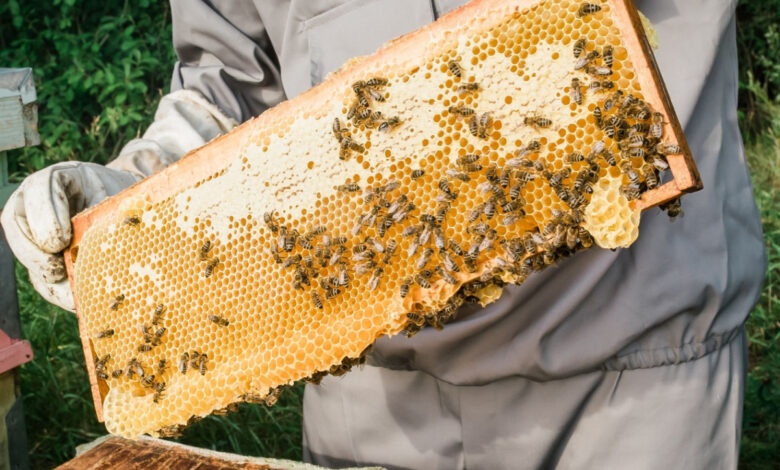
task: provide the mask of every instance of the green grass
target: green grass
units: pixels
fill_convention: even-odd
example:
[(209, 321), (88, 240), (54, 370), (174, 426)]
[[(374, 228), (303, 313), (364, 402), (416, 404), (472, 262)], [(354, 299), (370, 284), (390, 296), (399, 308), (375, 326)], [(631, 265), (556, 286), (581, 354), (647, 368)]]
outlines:
[(764, 88), (753, 81), (749, 74), (742, 90), (751, 96), (752, 107), (741, 113), (741, 121), (745, 134), (745, 144), (754, 185), (754, 192), (761, 214), (765, 241), (769, 259), (769, 267), (760, 299), (747, 321), (750, 367), (746, 389), (741, 464), (744, 469), (775, 469), (780, 458), (780, 104), (770, 101)]
[[(170, 15), (166, 2), (83, 0), (8, 0), (0, 3), (0, 66), (34, 66), (39, 100), (39, 127), (42, 139), (41, 146), (11, 152), (10, 172), (15, 180), (52, 163), (71, 159), (104, 162), (147, 126), (160, 96), (166, 92), (174, 57), (170, 42)], [(745, 0), (739, 6), (739, 40), (741, 65), (741, 120), (757, 201), (761, 211), (770, 264), (761, 299), (748, 320), (750, 368), (746, 393), (741, 465), (744, 469), (774, 469), (780, 455), (780, 106), (776, 95), (780, 89), (780, 0)], [(105, 434), (105, 428), (95, 418), (75, 316), (48, 304), (32, 288), (22, 267), (15, 266), (24, 336), (31, 341), (36, 357), (20, 371), (32, 468), (50, 468), (74, 456), (75, 446)], [(225, 417), (209, 417), (187, 429), (180, 441), (191, 445), (250, 455), (300, 459), (302, 386), (288, 389), (274, 407), (242, 404), (239, 412)]]

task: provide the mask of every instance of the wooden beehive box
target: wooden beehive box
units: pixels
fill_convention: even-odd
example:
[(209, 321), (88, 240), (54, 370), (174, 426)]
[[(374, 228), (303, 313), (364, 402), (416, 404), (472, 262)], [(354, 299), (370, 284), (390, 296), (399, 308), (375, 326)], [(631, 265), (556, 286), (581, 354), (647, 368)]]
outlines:
[[(456, 29), (459, 21), (481, 15), (498, 5), (512, 5), (517, 11), (542, 3), (537, 0), (477, 0), (441, 18), (433, 25), (395, 40), (378, 54), (349, 64), (334, 74), (324, 83), (296, 98), (268, 111), (261, 116), (243, 124), (231, 132), (192, 152), (174, 165), (73, 218), (73, 241), (65, 256), (70, 278), (73, 283), (73, 264), (78, 254), (79, 242), (90, 227), (103, 221), (114, 218), (123, 202), (141, 195), (151, 203), (159, 202), (227, 167), (235, 158), (257, 127), (305, 111), (309, 101), (315, 101), (335, 83), (348, 85), (365, 68), (394, 55), (413, 54), (424, 46), (425, 36), (435, 30)], [(668, 162), (673, 178), (664, 184), (643, 194), (638, 206), (643, 210), (668, 202), (687, 192), (695, 191), (701, 188), (701, 182), (688, 146), (664, 85), (637, 11), (631, 0), (605, 0), (605, 4), (609, 5), (613, 23), (619, 30), (624, 47), (627, 51), (646, 102), (666, 116), (668, 121), (664, 124), (666, 141), (681, 146), (682, 153), (668, 156)], [(96, 379), (93, 362), (95, 357), (92, 342), (80, 317), (81, 335), (98, 419), (102, 419), (102, 404), (107, 391), (105, 383)]]

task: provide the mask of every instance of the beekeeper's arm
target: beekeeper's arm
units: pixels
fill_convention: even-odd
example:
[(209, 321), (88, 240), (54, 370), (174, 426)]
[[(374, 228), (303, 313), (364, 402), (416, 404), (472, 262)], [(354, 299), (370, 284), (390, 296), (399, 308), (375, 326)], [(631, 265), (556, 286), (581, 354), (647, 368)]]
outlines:
[(239, 121), (245, 120), (282, 100), (284, 96), (280, 84), (278, 67), (269, 43), (259, 44), (241, 31), (250, 26), (254, 32), (264, 28), (256, 12), (242, 2), (216, 1), (210, 3), (172, 0), (173, 41), (179, 60), (175, 66), (170, 93), (161, 99), (154, 120), (142, 137), (131, 141), (123, 148), (118, 157), (106, 166), (75, 161), (59, 163), (30, 175), (11, 196), (2, 213), (1, 221), (9, 246), (21, 263), (27, 267), (32, 285), (48, 301), (73, 312), (74, 306), (61, 252), (70, 244), (72, 233), (70, 220), (72, 216), (171, 164), (193, 149), (230, 130)]

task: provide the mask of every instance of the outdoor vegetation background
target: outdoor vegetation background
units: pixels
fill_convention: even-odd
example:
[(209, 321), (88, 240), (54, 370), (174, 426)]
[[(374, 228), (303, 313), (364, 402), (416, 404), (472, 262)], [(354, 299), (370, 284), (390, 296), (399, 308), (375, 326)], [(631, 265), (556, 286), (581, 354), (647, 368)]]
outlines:
[[(167, 2), (146, 0), (124, 1), (84, 0), (7, 0), (0, 3), (0, 67), (33, 66), (38, 94), (41, 146), (9, 152), (11, 179), (21, 181), (25, 176), (48, 165), (67, 159), (105, 163), (130, 139), (141, 134), (150, 121), (159, 99), (167, 90), (175, 57), (171, 46), (171, 22)], [(780, 176), (780, 0), (746, 0), (738, 8), (738, 35), (740, 58), (740, 119), (757, 201), (761, 211), (770, 265), (761, 298), (748, 321), (750, 364), (745, 401), (741, 467), (747, 469), (774, 469), (780, 459)], [(36, 359), (21, 367), (21, 382), (32, 468), (49, 468), (74, 457), (75, 447), (106, 433), (104, 426), (96, 421), (75, 316), (43, 301), (31, 287), (25, 270), (17, 263), (16, 272), (24, 337), (32, 342)], [(287, 390), (276, 407), (242, 404), (239, 412), (225, 417), (210, 417), (188, 428), (180, 441), (186, 444), (249, 455), (301, 459), (301, 385)]]

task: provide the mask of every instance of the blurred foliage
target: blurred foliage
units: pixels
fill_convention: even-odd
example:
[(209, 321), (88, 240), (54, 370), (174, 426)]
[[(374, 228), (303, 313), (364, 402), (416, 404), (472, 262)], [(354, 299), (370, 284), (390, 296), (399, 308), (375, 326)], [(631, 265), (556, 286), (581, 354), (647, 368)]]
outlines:
[(4, 67), (33, 66), (38, 94), (41, 145), (13, 152), (9, 170), (12, 179), (18, 180), (30, 173), (62, 160), (78, 160), (104, 163), (117, 153), (123, 144), (143, 131), (150, 121), (158, 101), (168, 85), (175, 57), (170, 39), (171, 35), (170, 13), (167, 2), (145, 0), (129, 1), (75, 0), (8, 0), (0, 3), (0, 63)]
[(780, 0), (751, 0), (739, 2), (737, 9), (737, 29), (740, 66), (740, 81), (742, 85), (757, 84), (764, 90), (762, 97), (754, 93), (755, 88), (742, 86), (740, 96), (740, 107), (744, 114), (742, 123), (744, 132), (755, 134), (768, 125), (770, 108), (760, 105), (761, 98), (765, 98), (776, 103), (780, 101), (780, 39)]
[[(0, 3), (0, 67), (33, 66), (38, 93), (41, 146), (11, 152), (10, 173), (15, 180), (55, 162), (72, 159), (104, 163), (117, 153), (124, 143), (143, 132), (168, 85), (175, 58), (171, 46), (170, 13), (166, 2), (78, 0), (8, 0)], [(738, 45), (740, 56), (740, 118), (757, 201), (762, 215), (770, 265), (761, 299), (748, 320), (750, 367), (746, 389), (741, 467), (747, 469), (775, 469), (780, 456), (780, 97), (780, 0), (747, 0), (738, 5)], [(96, 421), (74, 316), (46, 303), (32, 288), (23, 267), (17, 265), (17, 280), (24, 335), (32, 342), (36, 359), (22, 367), (21, 376), (32, 468), (49, 468), (74, 456), (74, 447), (105, 433), (105, 427)], [(276, 406), (242, 405), (239, 412), (225, 417), (210, 417), (188, 428), (180, 441), (192, 445), (242, 454), (300, 459), (302, 386), (287, 389)]]

